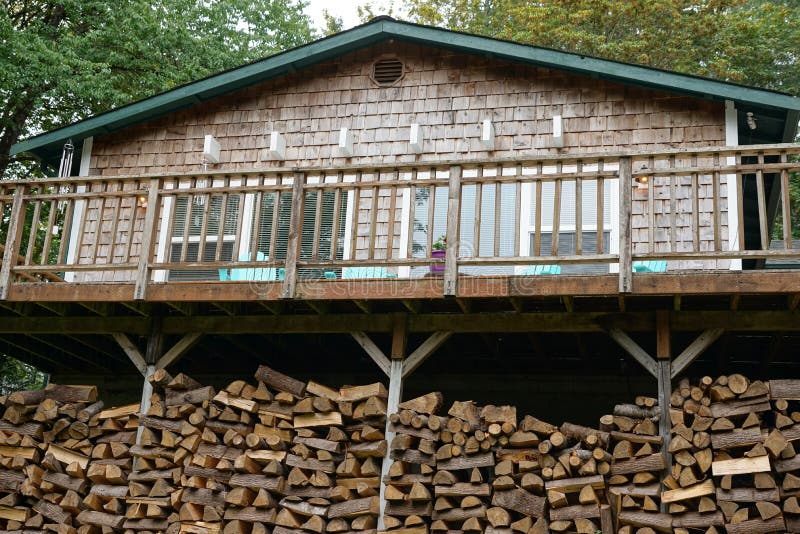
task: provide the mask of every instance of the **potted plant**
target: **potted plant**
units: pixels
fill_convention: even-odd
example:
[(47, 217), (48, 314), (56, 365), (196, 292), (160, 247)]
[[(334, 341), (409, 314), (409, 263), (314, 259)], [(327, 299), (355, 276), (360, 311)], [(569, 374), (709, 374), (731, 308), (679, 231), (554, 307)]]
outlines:
[[(446, 235), (442, 233), (432, 245), (431, 256), (433, 258), (445, 258), (446, 254)], [(435, 263), (430, 265), (430, 272), (435, 273), (443, 273), (445, 268), (444, 263)]]

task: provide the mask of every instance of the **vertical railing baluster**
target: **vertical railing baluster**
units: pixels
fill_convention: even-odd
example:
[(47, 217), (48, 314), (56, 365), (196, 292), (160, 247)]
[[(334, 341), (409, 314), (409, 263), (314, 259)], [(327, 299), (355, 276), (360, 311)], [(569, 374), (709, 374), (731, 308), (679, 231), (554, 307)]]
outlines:
[(107, 264), (114, 264), (114, 255), (116, 244), (116, 237), (118, 225), (119, 214), (124, 192), (124, 182), (119, 181), (115, 190), (116, 195), (112, 214), (111, 223), (109, 247), (108, 258)]
[(12, 270), (18, 256), (24, 229), (26, 212), (25, 206), (26, 204), (25, 197), (28, 187), (26, 184), (18, 184), (15, 190), (14, 197), (7, 232), (4, 252), (0, 266), (0, 300), (7, 300), (10, 287), (12, 283)]
[(521, 226), (521, 192), (522, 183), (521, 183), (523, 171), (522, 165), (518, 164), (516, 168), (515, 193), (514, 224), (514, 248), (513, 255), (518, 258), (520, 256), (521, 242), (520, 244), (521, 234), (520, 228)]
[(386, 259), (393, 259), (394, 234), (395, 230), (396, 206), (397, 188), (399, 184), (399, 170), (395, 169), (393, 177), (393, 183), (390, 187), (390, 198), (388, 220), (387, 242), (386, 251)]
[(631, 236), (632, 230), (631, 226), (632, 220), (632, 162), (630, 157), (621, 157), (619, 161), (619, 277), (619, 292), (624, 293), (632, 292), (632, 243)]
[(30, 228), (28, 234), (28, 240), (26, 252), (24, 259), (24, 265), (31, 265), (37, 237), (41, 210), (42, 200), (34, 200), (34, 209)]
[(410, 188), (409, 194), (410, 194), (409, 210), (408, 227), (407, 231), (408, 235), (406, 257), (412, 259), (414, 251), (413, 248), (414, 244), (415, 222), (417, 179), (417, 169), (412, 169), (411, 173)]
[[(321, 234), (323, 195), (324, 188), (319, 188), (316, 192), (315, 213), (311, 256), (315, 261), (319, 260), (319, 245)], [(324, 184), (326, 174), (322, 173), (319, 179), (319, 184)]]
[(360, 216), (360, 202), (361, 190), (358, 185), (361, 181), (362, 177), (362, 171), (357, 171), (355, 177), (355, 184), (353, 196), (354, 197), (353, 216), (351, 228), (351, 237), (349, 259), (355, 261), (358, 248), (357, 246), (358, 234), (358, 227)]
[[(222, 251), (224, 247), (225, 225), (227, 214), (229, 195), (229, 191), (222, 191), (221, 198), (220, 212), (217, 233), (217, 241), (215, 249), (214, 259), (215, 263), (221, 261), (222, 255)], [(257, 230), (260, 220), (260, 212), (256, 211), (254, 217), (255, 223)], [(227, 188), (230, 184), (230, 181), (227, 177), (223, 185)]]
[[(380, 191), (378, 186), (374, 185), (371, 189), (372, 201), (372, 209), (370, 214), (370, 218), (368, 234), (368, 259), (375, 259), (375, 249), (377, 233), (377, 219), (380, 208), (379, 195)], [(376, 184), (380, 181), (380, 171), (376, 170), (373, 178)]]
[(604, 204), (605, 206), (604, 198), (605, 188), (604, 183), (604, 179), (602, 175), (604, 171), (604, 164), (603, 160), (598, 160), (597, 165), (596, 198), (596, 250), (597, 254), (602, 254), (604, 250)]
[[(56, 263), (67, 263), (67, 248), (73, 222), (74, 207), (75, 203), (74, 199), (68, 199), (66, 202), (66, 207), (62, 227), (60, 230), (60, 238), (58, 254), (56, 261)], [(71, 194), (74, 193), (76, 189), (72, 183), (67, 186), (67, 194)]]
[(292, 201), (285, 267), (285, 275), (281, 298), (288, 299), (294, 298), (297, 278), (297, 261), (299, 257), (302, 241), (303, 219), (303, 209), (304, 203), (306, 175), (301, 172), (294, 173), (292, 188)]
[(447, 224), (446, 229), (446, 250), (444, 280), (444, 295), (449, 296), (455, 296), (457, 291), (458, 261), (458, 247), (460, 215), (461, 183), (462, 169), (460, 166), (450, 166), (448, 186)]
[(648, 238), (648, 253), (654, 254), (656, 250), (655, 239), (656, 217), (655, 210), (655, 191), (656, 185), (655, 166), (654, 157), (648, 157), (648, 172), (652, 174), (648, 175), (647, 192), (648, 228), (647, 230)]
[[(436, 188), (435, 184), (428, 187), (429, 192), (428, 197), (428, 202), (427, 241), (426, 245), (427, 247), (426, 251), (429, 256), (432, 256), (432, 249), (434, 241), (434, 235), (433, 237), (435, 218), (435, 210)], [(437, 179), (436, 170), (431, 168), (429, 177), (433, 179)]]
[(554, 190), (553, 219), (551, 237), (551, 256), (559, 256), (559, 241), (561, 209), (562, 180), (560, 176), (563, 170), (563, 164), (559, 161), (556, 165), (556, 173), (559, 177), (555, 179)]
[(767, 250), (769, 245), (768, 240), (767, 224), (766, 203), (764, 187), (763, 167), (764, 157), (761, 153), (758, 156), (758, 163), (759, 167), (756, 173), (757, 199), (758, 205), (759, 232), (760, 238), (761, 250)]
[[(744, 205), (744, 197), (743, 192), (744, 188), (743, 181), (743, 177), (742, 173), (737, 171), (736, 176), (737, 198), (737, 211), (739, 251), (743, 251), (746, 247), (745, 240)], [(737, 166), (741, 165), (742, 158), (740, 153), (737, 153), (735, 157), (735, 162)]]
[[(678, 176), (674, 172), (669, 175), (670, 195), (670, 246), (670, 252), (677, 252), (677, 235), (678, 231), (677, 220), (677, 198)], [(669, 168), (674, 171), (676, 166), (676, 159), (674, 155), (669, 156)]]
[(541, 252), (542, 211), (543, 204), (542, 199), (543, 181), (542, 183), (543, 163), (539, 162), (537, 165), (537, 175), (535, 192), (536, 198), (535, 202), (534, 239), (534, 256), (540, 256)]
[(337, 187), (334, 188), (334, 202), (331, 233), (330, 250), (329, 260), (334, 261), (337, 259), (337, 253), (338, 247), (341, 205), (343, 176), (343, 172), (340, 171), (337, 175), (336, 180)]
[[(55, 218), (57, 210), (57, 200), (51, 200), (47, 223), (45, 230), (44, 241), (40, 257), (40, 265), (46, 265), (48, 262), (53, 232), (53, 227), (55, 223)], [(2, 213), (1, 209), (0, 213)]]
[[(203, 199), (203, 211), (201, 223), (201, 228), (198, 246), (197, 261), (201, 262), (205, 261), (206, 240), (208, 235), (208, 231), (210, 219), (211, 201), (211, 195), (209, 192), (205, 192), (199, 197)], [(210, 190), (213, 186), (213, 179), (212, 178), (206, 188)]]
[[(701, 249), (700, 242), (700, 210), (699, 187), (699, 174), (695, 171), (691, 176), (692, 200), (693, 251), (698, 253)], [(698, 165), (698, 159), (697, 154), (691, 154), (691, 166), (696, 169)]]
[(714, 251), (717, 252), (721, 251), (721, 237), (720, 196), (720, 180), (721, 174), (719, 170), (720, 162), (719, 154), (715, 153), (714, 156), (714, 167), (715, 169), (712, 174), (712, 213), (714, 244)]
[[(493, 253), (494, 257), (500, 257), (501, 226), (502, 210), (501, 211), (502, 195), (502, 184), (499, 180), (494, 182), (494, 216), (493, 239)], [(498, 178), (502, 177), (502, 167), (497, 167), (496, 176)]]
[[(582, 184), (582, 179), (579, 175), (575, 181), (575, 249), (574, 253), (577, 255), (582, 255)], [(583, 172), (583, 163), (579, 160), (576, 165), (576, 172), (580, 174)]]
[(97, 258), (98, 252), (102, 239), (102, 234), (106, 201), (105, 193), (108, 193), (109, 182), (103, 182), (100, 184), (99, 199), (98, 198), (99, 204), (95, 226), (95, 234), (90, 247), (90, 252), (88, 253), (89, 263), (92, 264), (97, 264)]
[[(787, 169), (781, 169), (781, 185), (782, 207), (782, 220), (784, 247), (787, 251), (792, 248), (792, 231), (791, 208), (791, 202), (789, 186), (789, 174)], [(780, 157), (780, 162), (785, 165), (788, 160), (786, 152), (781, 152)]]
[(272, 218), (272, 222), (270, 230), (269, 253), (270, 262), (277, 260), (276, 253), (277, 255), (277, 243), (278, 227), (280, 223), (279, 214), (280, 216), (281, 190), (274, 191), (274, 197)]
[(475, 201), (475, 214), (473, 244), (473, 257), (480, 257), (480, 252), (481, 229), (482, 223), (482, 191), (483, 187), (484, 167), (480, 165), (477, 169), (477, 175), (478, 179), (475, 184), (476, 188)]

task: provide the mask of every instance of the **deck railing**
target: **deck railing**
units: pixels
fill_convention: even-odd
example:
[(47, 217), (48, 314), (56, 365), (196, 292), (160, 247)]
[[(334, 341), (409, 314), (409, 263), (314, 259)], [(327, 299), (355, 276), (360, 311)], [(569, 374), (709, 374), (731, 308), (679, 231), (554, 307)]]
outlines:
[[(297, 279), (444, 277), (444, 294), (455, 295), (458, 275), (521, 275), (578, 272), (619, 272), (620, 292), (631, 291), (634, 270), (738, 269), (743, 261), (773, 258), (800, 259), (800, 249), (793, 248), (790, 183), (800, 169), (798, 144), (784, 144), (553, 157), (537, 159), (418, 163), (385, 166), (210, 172), (181, 175), (70, 178), (0, 182), (0, 242), (3, 256), (0, 271), (0, 299), (6, 299), (11, 283), (134, 282), (136, 299), (145, 298), (149, 284), (197, 281), (257, 281), (281, 284), (281, 297), (293, 298)], [(777, 220), (781, 225), (782, 249), (770, 248)]]

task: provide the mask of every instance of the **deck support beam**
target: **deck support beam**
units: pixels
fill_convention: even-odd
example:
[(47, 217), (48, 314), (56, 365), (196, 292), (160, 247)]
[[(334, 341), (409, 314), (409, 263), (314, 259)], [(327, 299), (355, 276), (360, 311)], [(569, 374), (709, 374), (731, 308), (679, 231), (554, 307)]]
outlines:
[[(402, 397), (403, 379), (409, 375), (451, 336), (452, 332), (435, 332), (427, 339), (410, 355), (406, 359), (407, 327), (407, 317), (403, 314), (399, 314), (394, 318), (392, 335), (391, 358), (387, 357), (384, 353), (365, 332), (359, 331), (350, 334), (373, 360), (389, 379), (387, 406), (387, 417), (384, 436), (389, 446), (396, 435), (391, 429), (390, 415), (397, 412)], [(382, 462), (380, 486), (379, 485), (380, 511), (378, 523), (378, 530), (384, 530), (384, 517), (386, 502), (385, 495), (386, 485), (384, 480), (388, 473), (392, 462), (390, 449), (387, 447), (387, 453)]]
[[(665, 460), (666, 469), (662, 472), (661, 481), (669, 473), (672, 462), (672, 457), (668, 450), (671, 436), (671, 427), (669, 413), (671, 390), (671, 369), (672, 365), (671, 356), (671, 343), (669, 313), (665, 311), (658, 311), (656, 318), (656, 352), (658, 375), (657, 374), (658, 387), (659, 421), (659, 434), (662, 439), (661, 450)], [(668, 511), (668, 504), (661, 502), (661, 511), (665, 513)]]
[(164, 369), (168, 366), (174, 363), (189, 351), (199, 340), (203, 334), (199, 332), (195, 332), (186, 334), (155, 362), (156, 369)]

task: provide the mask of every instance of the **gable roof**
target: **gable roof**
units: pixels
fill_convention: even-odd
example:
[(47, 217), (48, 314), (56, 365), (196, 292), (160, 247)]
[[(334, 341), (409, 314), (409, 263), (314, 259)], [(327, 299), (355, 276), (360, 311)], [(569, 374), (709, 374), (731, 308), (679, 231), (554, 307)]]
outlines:
[(732, 100), (740, 107), (757, 110), (773, 123), (772, 132), (762, 142), (789, 141), (794, 137), (800, 112), (800, 98), (783, 93), (609, 60), (602, 59), (405, 22), (382, 16), (354, 28), (176, 88), (111, 110), (19, 142), (12, 147), (11, 155), (29, 151), (46, 163), (60, 157), (62, 145), (71, 138), (76, 143), (90, 136), (113, 132), (300, 69), (390, 39), (407, 41), (427, 46), (451, 49), (469, 54), (531, 64), (622, 83), (714, 100)]

